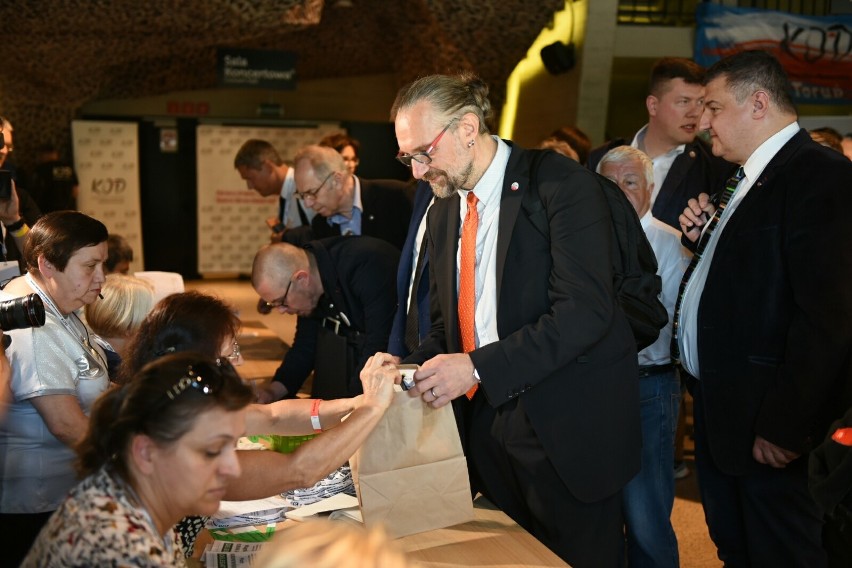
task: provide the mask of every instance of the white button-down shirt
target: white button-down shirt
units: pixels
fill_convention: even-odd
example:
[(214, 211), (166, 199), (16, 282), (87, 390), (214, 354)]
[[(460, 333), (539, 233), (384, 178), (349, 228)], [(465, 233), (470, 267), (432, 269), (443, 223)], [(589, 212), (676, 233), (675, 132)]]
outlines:
[[(476, 348), (499, 340), (497, 329), (496, 267), (497, 263), (496, 253), (501, 196), (506, 167), (511, 152), (507, 144), (495, 136), (497, 151), (491, 163), (472, 191), (478, 199), (477, 209), (479, 216), (476, 244), (476, 272), (475, 287), (476, 303), (475, 314)], [(467, 190), (458, 190), (461, 199), (460, 212), (462, 226), (467, 212)], [(457, 266), (461, 266), (461, 230), (460, 230), (457, 254)]]

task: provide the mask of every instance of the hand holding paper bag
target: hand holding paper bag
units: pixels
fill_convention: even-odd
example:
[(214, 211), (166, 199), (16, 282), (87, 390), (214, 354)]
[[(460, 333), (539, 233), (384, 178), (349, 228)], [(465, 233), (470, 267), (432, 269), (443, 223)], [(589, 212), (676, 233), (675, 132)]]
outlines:
[(474, 518), (467, 468), (451, 406), (446, 406), (436, 409), (424, 404), (420, 398), (412, 398), (405, 392), (396, 392), (391, 405), (380, 422), (350, 461), (365, 524), (369, 527), (381, 523), (392, 536), (398, 537), (466, 522)]

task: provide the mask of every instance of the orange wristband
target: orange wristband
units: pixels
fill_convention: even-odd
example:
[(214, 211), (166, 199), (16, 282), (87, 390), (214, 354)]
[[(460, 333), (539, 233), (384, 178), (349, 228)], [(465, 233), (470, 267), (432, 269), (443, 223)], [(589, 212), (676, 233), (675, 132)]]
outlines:
[(316, 433), (321, 433), (322, 429), (319, 417), (319, 406), (321, 402), (321, 399), (314, 399), (311, 409), (311, 413), (310, 417), (312, 426)]

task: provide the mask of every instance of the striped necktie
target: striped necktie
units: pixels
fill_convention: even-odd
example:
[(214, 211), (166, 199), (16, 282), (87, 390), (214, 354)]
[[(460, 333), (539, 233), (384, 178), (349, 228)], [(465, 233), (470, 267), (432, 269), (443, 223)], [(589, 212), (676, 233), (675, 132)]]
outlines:
[(700, 261), (712, 234), (718, 224), (720, 218), (744, 175), (744, 170), (741, 166), (727, 182), (724, 190), (721, 195), (719, 204), (702, 235), (689, 265), (685, 271), (681, 282), (673, 316), (673, 324), (670, 351), (672, 362), (680, 362), (680, 354), (678, 342), (679, 320), (684, 295), (689, 279)]

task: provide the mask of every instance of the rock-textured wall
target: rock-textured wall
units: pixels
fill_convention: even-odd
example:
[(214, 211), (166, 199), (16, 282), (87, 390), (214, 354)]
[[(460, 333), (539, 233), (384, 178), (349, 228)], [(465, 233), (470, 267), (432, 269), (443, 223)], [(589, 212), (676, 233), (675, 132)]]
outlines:
[(498, 111), (504, 99), (506, 78), (555, 11), (564, 7), (564, 0), (185, 0), (42, 0), (5, 0), (0, 7), (0, 27), (3, 31), (3, 58), (0, 64), (0, 112), (15, 124), (16, 159), (25, 165), (37, 145), (49, 141), (66, 150), (70, 139), (70, 123), (84, 102), (108, 98), (149, 96), (173, 91), (216, 87), (215, 51), (218, 46), (291, 51), (298, 53), (297, 74), (300, 79), (326, 78), (392, 73), (401, 85), (419, 76), (438, 72), (475, 71), (492, 86), (492, 103)]

